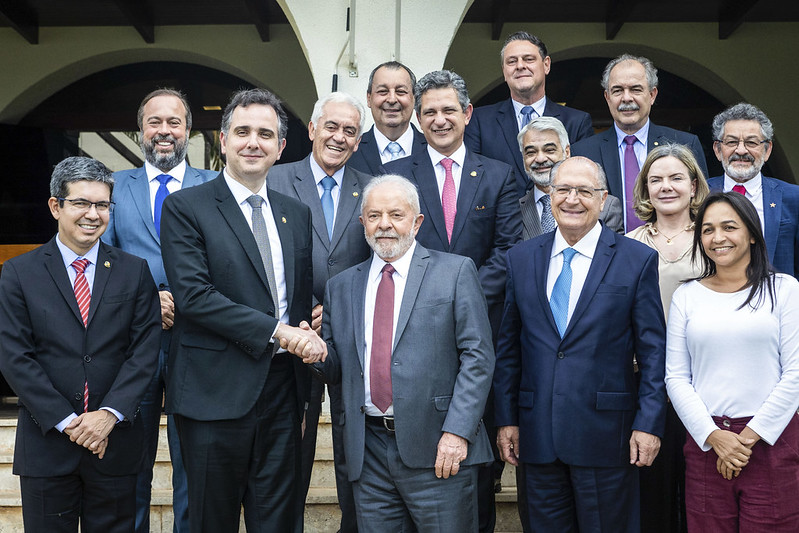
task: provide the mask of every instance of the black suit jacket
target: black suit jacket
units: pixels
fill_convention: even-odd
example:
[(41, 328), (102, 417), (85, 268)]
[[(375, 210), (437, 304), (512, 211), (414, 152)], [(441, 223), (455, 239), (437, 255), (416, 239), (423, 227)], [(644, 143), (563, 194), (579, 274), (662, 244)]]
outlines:
[[(525, 171), (521, 152), (517, 139), (519, 130), (511, 98), (501, 102), (475, 109), (470, 122), (465, 129), (465, 142), (468, 148), (476, 153), (505, 162), (513, 167), (518, 184), (519, 198), (526, 193), (528, 177)], [(559, 105), (547, 98), (545, 105), (544, 116), (550, 116), (559, 119), (564, 125), (569, 137), (570, 145), (593, 134), (592, 122), (589, 114), (583, 111)]]
[[(162, 218), (162, 252), (166, 271), (176, 304), (176, 324), (169, 356), (167, 411), (197, 420), (239, 419), (253, 407), (264, 386), (271, 364), (271, 336), (278, 322), (260, 254), (253, 233), (221, 173), (215, 180), (168, 195), (164, 203)], [(312, 231), (310, 210), (303, 203), (273, 191), (268, 191), (268, 199), (280, 236), (284, 262), (290, 323), (296, 326), (303, 319), (310, 323), (312, 288)], [(304, 413), (310, 377), (299, 358), (292, 358), (297, 385), (298, 414)]]
[[(358, 149), (352, 155), (347, 164), (348, 167), (372, 176), (380, 174), (382, 164), (374, 133), (374, 125), (369, 130), (362, 135)], [(418, 131), (414, 125), (410, 124), (414, 134), (414, 139), (412, 147), (412, 156), (422, 151), (426, 148), (427, 143), (422, 133)]]
[[(602, 166), (606, 174), (608, 183), (609, 193), (622, 199), (624, 188), (615, 128), (611, 127), (607, 130), (572, 145), (571, 150), (571, 156), (585, 156)], [(703, 149), (696, 135), (657, 125), (650, 122), (647, 146), (647, 153), (655, 147), (665, 142), (674, 142), (686, 145), (691, 149), (705, 177), (707, 177), (707, 165)]]
[[(71, 283), (54, 238), (40, 248), (5, 262), (0, 279), (0, 370), (19, 397), (20, 406), (14, 455), (14, 474), (36, 477), (65, 475), (76, 471), (81, 460), (91, 460), (100, 472), (110, 475), (129, 475), (137, 472), (142, 458), (143, 428), (137, 416), (139, 404), (156, 369), (160, 338), (160, 305), (155, 285), (146, 261), (100, 242), (92, 291), (88, 325), (84, 327)], [(110, 406), (125, 417), (110, 433), (106, 454), (102, 460), (55, 429), (56, 425), (72, 413), (82, 413), (84, 381), (89, 385), (89, 411)]]

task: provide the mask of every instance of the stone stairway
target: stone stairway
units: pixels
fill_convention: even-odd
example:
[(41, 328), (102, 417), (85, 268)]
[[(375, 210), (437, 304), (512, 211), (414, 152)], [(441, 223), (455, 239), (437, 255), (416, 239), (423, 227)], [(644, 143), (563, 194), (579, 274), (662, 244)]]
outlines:
[[(330, 422), (326, 401), (323, 407), (324, 411), (320, 419), (315, 463), (305, 509), (305, 532), (310, 533), (333, 533), (337, 531), (340, 518), (336, 495)], [(12, 474), (12, 464), (16, 418), (0, 418), (0, 533), (23, 533), (18, 478)], [(173, 520), (171, 505), (171, 470), (166, 435), (166, 418), (162, 417), (158, 453), (154, 470), (150, 529), (151, 533), (171, 533)], [(497, 533), (521, 532), (521, 528), (516, 509), (515, 477), (512, 468), (506, 468), (503, 478), (503, 491), (497, 495)], [(242, 533), (246, 530), (242, 521), (240, 527)]]

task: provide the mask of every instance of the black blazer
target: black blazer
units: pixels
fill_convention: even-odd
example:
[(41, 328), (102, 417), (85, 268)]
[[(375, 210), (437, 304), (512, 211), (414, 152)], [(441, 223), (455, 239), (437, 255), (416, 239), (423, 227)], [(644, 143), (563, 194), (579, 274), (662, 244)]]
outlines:
[[(160, 343), (160, 305), (155, 285), (146, 261), (100, 242), (87, 327), (83, 322), (63, 260), (54, 238), (41, 247), (5, 263), (0, 278), (0, 370), (19, 397), (20, 406), (14, 455), (14, 474), (37, 477), (64, 475), (76, 471), (81, 460), (92, 460), (99, 471), (109, 475), (129, 475), (137, 472), (142, 458), (143, 426), (137, 417), (139, 404), (156, 369)], [(84, 381), (89, 383), (89, 411), (110, 406), (125, 417), (111, 432), (105, 456), (101, 461), (88, 450), (70, 441), (68, 436), (55, 429), (56, 425), (72, 413), (82, 413)]]
[[(358, 148), (347, 162), (348, 167), (372, 176), (380, 175), (382, 164), (374, 133), (374, 125), (369, 130), (362, 135)], [(414, 139), (412, 147), (412, 156), (425, 150), (427, 143), (423, 134), (417, 130), (413, 124), (409, 124), (414, 134)]]

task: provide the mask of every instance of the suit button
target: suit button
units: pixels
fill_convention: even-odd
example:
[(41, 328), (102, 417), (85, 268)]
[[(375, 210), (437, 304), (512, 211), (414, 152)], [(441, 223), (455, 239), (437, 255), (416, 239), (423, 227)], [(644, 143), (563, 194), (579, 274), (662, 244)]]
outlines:
[(160, 283), (158, 287), (160, 289), (158, 290), (162, 290), (166, 289), (166, 285), (164, 283)]
[(87, 363), (91, 362), (92, 359), (90, 355), (86, 354), (88, 355), (84, 355), (84, 361)]
[(730, 428), (731, 424), (730, 421), (725, 419), (722, 423), (725, 428)]
[(365, 413), (365, 406), (361, 406), (360, 409), (360, 413)]
[(559, 359), (563, 359), (565, 358), (565, 354), (562, 352), (558, 352), (557, 357)]
[(364, 374), (362, 371), (360, 374), (361, 379), (362, 378), (364, 378)]
[(83, 397), (82, 393), (75, 393), (74, 398), (77, 402), (78, 401), (82, 400)]
[(328, 259), (328, 265), (330, 266), (334, 266), (336, 263), (337, 262), (333, 259)]

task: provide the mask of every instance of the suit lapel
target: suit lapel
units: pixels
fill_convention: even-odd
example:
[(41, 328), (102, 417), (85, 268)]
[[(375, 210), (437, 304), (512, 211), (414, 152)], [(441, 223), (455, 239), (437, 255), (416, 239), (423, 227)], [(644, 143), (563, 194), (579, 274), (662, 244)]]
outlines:
[(69, 277), (66, 271), (63, 258), (55, 242), (56, 236), (46, 245), (45, 256), (46, 254), (45, 266), (53, 280), (53, 282), (72, 311), (76, 319), (82, 324), (82, 319), (73, 288), (69, 281)]
[(272, 212), (279, 235), (283, 258), (288, 310), (292, 308), (292, 297), (294, 290), (294, 276), (295, 272), (294, 263), (294, 251), (295, 247), (293, 233), (290, 224), (294, 224), (291, 213), (287, 211), (282, 203), (273, 200), (274, 195), (274, 191), (268, 190), (267, 193)]
[(144, 167), (140, 167), (131, 174), (132, 179), (128, 181), (128, 186), (135, 205), (148, 231), (154, 240), (160, 244), (160, 239), (157, 234), (155, 229), (150, 201), (150, 197), (149, 182)]
[(362, 369), (364, 369), (365, 331), (364, 318), (366, 289), (369, 270), (372, 257), (356, 266), (356, 271), (353, 277), (355, 284), (352, 288), (352, 310), (353, 314), (352, 318), (352, 322), (354, 326), (354, 342)]
[(352, 170), (345, 166), (336, 215), (332, 239), (330, 243), (330, 251), (334, 250), (343, 236), (359, 204), (362, 191), (359, 183)]
[(560, 336), (547, 296), (547, 280), (555, 232), (552, 232), (549, 236), (542, 238), (542, 242), (533, 248), (533, 253), (532, 264), (538, 266), (535, 271), (535, 290), (539, 299), (539, 303), (544, 311), (543, 313), (555, 334)]
[(310, 154), (306, 159), (301, 162), (293, 183), (297, 198), (310, 207), (312, 214), (312, 225), (319, 239), (327, 251), (329, 247), (329, 238), (317, 186), (310, 167)]
[(429, 254), (426, 249), (417, 243), (411, 260), (399, 313), (396, 330), (393, 343), (392, 354), (406, 327), (418, 295), (423, 278), (428, 264)]
[(429, 220), (438, 236), (444, 249), (449, 249), (449, 243), (447, 237), (442, 204), (438, 189), (436, 177), (432, 162), (427, 152), (423, 151), (414, 157), (412, 174), (419, 190), (420, 198), (426, 209)]
[(526, 176), (524, 169), (524, 165), (520, 150), (516, 149), (518, 142), (517, 138), (519, 131), (518, 124), (511, 99), (507, 99), (500, 107), (497, 112), (496, 119), (515, 162), (516, 172), (520, 172), (522, 176)]
[(770, 262), (773, 264), (776, 250), (779, 230), (779, 224), (781, 219), (782, 197), (782, 192), (779, 188), (775, 187), (773, 182), (768, 178), (761, 176), (763, 202), (764, 224), (764, 234)]
[(368, 167), (373, 175), (379, 172), (382, 163), (374, 134), (374, 126), (362, 136), (358, 149), (358, 152), (362, 152), (362, 156)]
[(581, 316), (587, 309), (597, 289), (602, 280), (615, 253), (615, 244), (616, 236), (612, 231), (603, 226), (597, 246), (584, 284), (568, 326), (564, 334), (564, 338), (569, 334), (573, 327), (579, 320)]
[(457, 200), (456, 216), (454, 222), (452, 236), (450, 243), (450, 249), (454, 247), (465, 225), (467, 219), (471, 214), (472, 209), (480, 209), (486, 206), (474, 206), (474, 200), (484, 173), (481, 163), (467, 150), (461, 174), (460, 183)]
[(616, 137), (615, 128), (611, 127), (600, 135), (602, 135), (600, 146), (601, 163), (606, 173), (609, 184), (610, 193), (620, 198), (623, 198), (622, 191), (624, 190), (618, 151), (618, 147), (616, 143)]
[(111, 269), (113, 268), (116, 258), (111, 252), (110, 248), (101, 242), (98, 252), (97, 263), (95, 266), (94, 279), (92, 290), (90, 307), (87, 321), (87, 325), (91, 323), (100, 303), (105, 289), (110, 276)]
[(184, 177), (181, 187), (181, 189), (192, 187), (198, 185), (202, 183), (201, 175), (197, 170), (187, 165), (185, 170)]
[(539, 235), (543, 232), (535, 200), (535, 188), (531, 188), (520, 200), (520, 206), (524, 232), (523, 239), (526, 240)]

